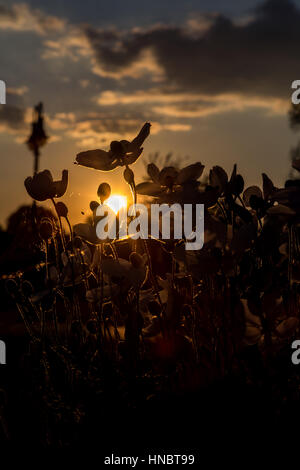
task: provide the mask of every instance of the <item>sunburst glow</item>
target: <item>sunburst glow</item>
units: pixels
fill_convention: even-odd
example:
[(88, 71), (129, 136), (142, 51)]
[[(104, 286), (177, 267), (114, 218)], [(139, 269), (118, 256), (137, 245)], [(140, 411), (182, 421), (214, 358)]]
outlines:
[(126, 207), (127, 207), (127, 199), (125, 196), (114, 194), (115, 195), (111, 195), (105, 202), (106, 205), (108, 206), (117, 214), (121, 208)]

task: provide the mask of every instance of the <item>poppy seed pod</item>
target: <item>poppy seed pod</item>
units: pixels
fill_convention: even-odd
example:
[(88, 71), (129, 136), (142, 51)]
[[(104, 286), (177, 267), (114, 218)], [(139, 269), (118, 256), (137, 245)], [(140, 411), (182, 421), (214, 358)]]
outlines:
[(60, 201), (58, 202), (57, 202), (55, 206), (56, 206), (56, 210), (58, 214), (60, 217), (64, 217), (66, 218), (68, 214), (68, 209), (66, 205), (62, 202)]
[(8, 279), (5, 284), (6, 291), (12, 296), (18, 293), (19, 287), (17, 283), (14, 279)]
[(144, 261), (141, 255), (136, 252), (132, 252), (129, 257), (129, 260), (134, 268), (138, 268), (142, 266), (144, 263)]
[(132, 170), (128, 167), (124, 170), (124, 171), (123, 175), (125, 180), (128, 184), (130, 184), (134, 183), (134, 174)]
[(93, 212), (98, 208), (99, 204), (97, 201), (92, 201), (90, 202), (90, 206), (89, 206), (91, 211)]
[(23, 281), (21, 286), (22, 292), (25, 297), (29, 297), (33, 294), (34, 290), (34, 289), (31, 283), (27, 280), (26, 280), (24, 281)]
[(42, 239), (46, 241), (49, 239), (51, 239), (53, 235), (53, 227), (50, 221), (45, 220), (45, 221), (42, 222), (39, 227), (39, 233)]
[(102, 203), (111, 196), (111, 188), (109, 184), (105, 182), (99, 185), (97, 193), (99, 198), (100, 198), (101, 203)]

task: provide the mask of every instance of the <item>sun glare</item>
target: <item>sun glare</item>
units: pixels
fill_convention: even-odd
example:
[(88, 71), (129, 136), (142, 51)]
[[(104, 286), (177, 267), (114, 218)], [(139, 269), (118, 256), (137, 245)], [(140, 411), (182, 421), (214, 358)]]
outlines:
[(127, 207), (127, 199), (125, 196), (119, 195), (111, 195), (105, 202), (106, 205), (108, 206), (117, 214), (121, 208), (126, 207)]

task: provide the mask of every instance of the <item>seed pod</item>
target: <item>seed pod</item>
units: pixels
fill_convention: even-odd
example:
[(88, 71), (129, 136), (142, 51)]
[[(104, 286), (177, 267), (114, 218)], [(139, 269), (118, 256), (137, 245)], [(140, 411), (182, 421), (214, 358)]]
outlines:
[(123, 175), (125, 180), (128, 184), (132, 184), (134, 181), (134, 174), (132, 170), (128, 167), (124, 170), (124, 171)]
[(66, 205), (62, 202), (60, 201), (55, 204), (57, 212), (60, 217), (67, 217), (68, 213), (68, 209)]
[(18, 292), (19, 288), (18, 284), (17, 283), (14, 279), (8, 279), (5, 284), (6, 291), (11, 295), (13, 296), (14, 295)]
[(22, 288), (22, 292), (25, 297), (29, 297), (33, 294), (34, 290), (32, 285), (28, 280), (24, 280), (21, 287)]
[(46, 241), (49, 239), (51, 239), (53, 236), (53, 227), (50, 221), (45, 220), (40, 224), (39, 231), (41, 238)]
[(129, 257), (129, 260), (134, 268), (138, 268), (142, 266), (144, 263), (144, 261), (141, 255), (136, 252), (132, 252)]
[(100, 198), (101, 203), (102, 203), (111, 196), (111, 188), (109, 184), (105, 182), (99, 185), (97, 193), (99, 198)]
[(90, 210), (93, 212), (98, 208), (99, 204), (97, 201), (91, 201), (90, 204)]

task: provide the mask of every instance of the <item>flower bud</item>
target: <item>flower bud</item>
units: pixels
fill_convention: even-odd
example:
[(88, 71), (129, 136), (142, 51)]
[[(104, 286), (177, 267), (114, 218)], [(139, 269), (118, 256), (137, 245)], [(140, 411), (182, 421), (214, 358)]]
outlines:
[(53, 227), (50, 221), (45, 220), (40, 224), (39, 231), (41, 238), (46, 241), (51, 238), (52, 238), (53, 234)]
[(110, 197), (111, 192), (111, 188), (109, 184), (107, 183), (103, 183), (99, 185), (97, 193), (99, 198), (100, 198), (101, 203), (102, 203), (107, 199)]
[(141, 255), (136, 252), (132, 252), (129, 257), (129, 260), (134, 268), (138, 268), (142, 266), (144, 263), (144, 261)]
[(91, 201), (90, 204), (90, 210), (93, 212), (98, 208), (99, 204), (97, 201)]
[(55, 204), (57, 213), (59, 216), (60, 217), (67, 217), (68, 213), (68, 209), (67, 206), (62, 202), (60, 201)]
[(132, 184), (134, 181), (134, 174), (132, 170), (128, 167), (124, 170), (124, 171), (123, 175), (125, 180), (128, 184)]

